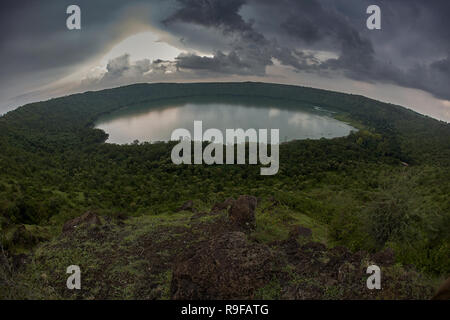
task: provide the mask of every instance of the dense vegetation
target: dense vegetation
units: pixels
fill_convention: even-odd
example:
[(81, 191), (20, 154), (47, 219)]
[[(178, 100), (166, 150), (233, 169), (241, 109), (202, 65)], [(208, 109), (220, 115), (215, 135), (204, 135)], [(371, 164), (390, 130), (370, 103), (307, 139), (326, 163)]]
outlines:
[[(450, 125), (416, 113), (402, 107), (375, 101), (364, 97), (301, 87), (258, 83), (210, 83), (206, 84), (140, 84), (96, 92), (88, 92), (26, 105), (8, 113), (0, 118), (0, 229), (2, 245), (9, 254), (28, 252), (39, 242), (52, 239), (58, 235), (64, 222), (88, 210), (112, 217), (123, 216), (166, 215), (191, 198), (200, 205), (209, 206), (228, 197), (249, 194), (265, 199), (275, 199), (294, 215), (302, 215), (324, 230), (322, 240), (330, 245), (344, 245), (350, 249), (374, 252), (387, 247), (394, 249), (398, 264), (413, 265), (420, 271), (434, 277), (442, 277), (450, 274)], [(119, 145), (103, 143), (108, 138), (105, 132), (93, 128), (93, 122), (102, 115), (124, 107), (172, 98), (191, 98), (207, 96), (217, 99), (242, 97), (284, 101), (287, 108), (313, 105), (337, 112), (335, 117), (347, 121), (361, 130), (343, 138), (293, 141), (280, 145), (280, 170), (276, 176), (260, 176), (259, 166), (241, 165), (237, 166), (173, 165), (169, 154), (174, 143), (146, 143)], [(260, 238), (268, 241), (288, 234), (276, 223), (284, 223), (266, 218), (266, 232), (258, 230)], [(22, 226), (39, 241), (20, 241), (16, 235)]]

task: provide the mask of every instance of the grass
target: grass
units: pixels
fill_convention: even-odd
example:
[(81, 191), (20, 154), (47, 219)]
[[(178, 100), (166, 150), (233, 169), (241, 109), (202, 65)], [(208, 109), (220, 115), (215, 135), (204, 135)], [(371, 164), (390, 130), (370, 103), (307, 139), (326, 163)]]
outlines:
[(270, 281), (270, 282), (263, 287), (259, 289), (255, 292), (255, 299), (268, 300), (276, 300), (280, 299), (281, 295), (281, 292), (282, 288), (278, 279), (274, 278)]
[(257, 209), (256, 216), (256, 230), (252, 233), (252, 238), (258, 241), (266, 243), (278, 240), (284, 240), (288, 238), (288, 235), (294, 226), (299, 225), (311, 229), (313, 234), (312, 240), (326, 244), (328, 239), (326, 226), (319, 223), (305, 214), (293, 210), (284, 205), (280, 205), (271, 210), (266, 210), (270, 207), (268, 204), (264, 204)]

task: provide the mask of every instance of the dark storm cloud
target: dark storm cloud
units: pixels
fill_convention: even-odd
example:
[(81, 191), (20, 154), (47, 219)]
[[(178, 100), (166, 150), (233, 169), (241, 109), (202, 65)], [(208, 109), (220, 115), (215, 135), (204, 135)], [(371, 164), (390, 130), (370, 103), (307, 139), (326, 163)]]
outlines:
[[(345, 69), (349, 65), (356, 69), (361, 69), (371, 62), (373, 49), (369, 41), (361, 38), (358, 32), (348, 25), (342, 17), (323, 9), (319, 2), (312, 0), (298, 1), (282, 1), (277, 3), (270, 1), (248, 2), (242, 0), (236, 1), (212, 0), (179, 0), (181, 8), (165, 21), (167, 26), (178, 22), (195, 24), (210, 28), (214, 28), (222, 30), (224, 36), (230, 36), (230, 51), (227, 55), (220, 51), (212, 57), (200, 57), (195, 55), (181, 56), (177, 59), (179, 67), (197, 70), (208, 70), (216, 72), (235, 74), (247, 74), (253, 71), (255, 75), (263, 75), (267, 66), (272, 65), (272, 58), (278, 59), (282, 64), (291, 66), (298, 70), (318, 70), (318, 60), (310, 54), (297, 49), (292, 42), (279, 45), (276, 34), (269, 34), (270, 40), (254, 28), (252, 23), (246, 22), (239, 13), (244, 5), (263, 4), (268, 8), (267, 16), (261, 15), (258, 20), (276, 20), (280, 28), (278, 31), (303, 42), (307, 45), (327, 40), (328, 42), (324, 48), (329, 49), (335, 46), (341, 47), (341, 57), (328, 66)], [(354, 65), (355, 57), (361, 53), (366, 54), (366, 58), (360, 61), (359, 65)], [(279, 7), (276, 15), (271, 15), (272, 7)]]
[(244, 31), (251, 29), (250, 25), (242, 19), (238, 12), (239, 10), (245, 2), (245, 0), (230, 0), (226, 1), (212, 0), (204, 0), (200, 1), (196, 0), (179, 0), (181, 8), (168, 18), (163, 21), (168, 24), (179, 21), (198, 24), (213, 27), (219, 27), (223, 28), (227, 31), (233, 31), (237, 30)]
[(164, 20), (164, 24), (169, 27), (175, 23), (194, 24), (209, 28), (214, 28), (220, 30), (224, 36), (229, 38), (228, 49), (227, 54), (220, 50), (214, 49), (215, 53), (212, 57), (203, 57), (193, 54), (182, 54), (176, 60), (178, 69), (189, 69), (198, 71), (204, 73), (218, 73), (236, 75), (253, 75), (264, 76), (266, 67), (272, 65), (269, 41), (252, 27), (252, 23), (245, 21), (239, 13), (241, 7), (245, 4), (246, 0), (205, 0), (201, 1), (195, 0), (179, 0), (180, 7), (174, 14)]
[[(428, 2), (417, 0), (366, 1), (362, 0), (335, 1), (325, 0), (282, 0), (278, 1), (264, 0), (231, 1), (219, 0), (179, 0), (180, 8), (165, 21), (166, 25), (181, 23), (193, 24), (221, 30), (224, 36), (230, 38), (230, 53), (217, 52), (212, 58), (193, 55), (179, 57), (177, 61), (179, 68), (235, 74), (246, 74), (253, 71), (255, 75), (264, 74), (265, 68), (271, 64), (270, 59), (274, 58), (298, 71), (321, 72), (341, 71), (349, 78), (372, 82), (386, 82), (427, 91), (440, 98), (450, 99), (449, 72), (447, 66), (450, 49), (450, 20), (447, 16), (450, 12), (450, 1), (436, 1)], [(371, 4), (378, 4), (382, 10), (382, 31), (369, 31), (365, 25), (367, 16), (364, 11)], [(339, 57), (320, 62), (308, 49), (334, 52)], [(251, 19), (244, 19), (243, 12), (250, 12)], [(248, 62), (255, 58), (250, 68)], [(264, 24), (269, 24), (271, 28), (266, 28)]]
[[(280, 26), (290, 35), (306, 44), (325, 49), (334, 48), (338, 49), (339, 58), (326, 61), (321, 65), (321, 69), (340, 69), (349, 77), (357, 80), (387, 82), (427, 91), (440, 98), (450, 99), (450, 71), (445, 68), (450, 50), (450, 21), (448, 17), (450, 6), (450, 1), (436, 1), (428, 2), (416, 0), (366, 1), (335, 1), (284, 1), (285, 4), (292, 3), (293, 13)], [(382, 31), (370, 31), (365, 28), (365, 15), (361, 14), (369, 4), (376, 4), (382, 8)]]
[[(220, 53), (211, 58), (192, 55), (180, 57), (178, 67), (202, 70), (210, 69), (211, 71), (238, 74), (247, 73), (252, 70), (257, 70), (257, 75), (263, 74), (266, 67), (272, 64), (271, 59), (276, 57), (282, 64), (291, 66), (298, 70), (318, 70), (318, 60), (312, 55), (297, 48), (298, 43), (305, 48), (311, 45), (317, 49), (332, 50), (338, 48), (341, 52), (340, 58), (335, 61), (330, 61), (324, 68), (355, 69), (355, 72), (364, 68), (372, 62), (373, 49), (370, 41), (361, 37), (357, 31), (345, 21), (344, 17), (335, 11), (326, 11), (319, 2), (314, 0), (298, 0), (274, 2), (270, 1), (263, 1), (185, 0), (179, 0), (181, 8), (165, 21), (167, 26), (178, 22), (195, 24), (210, 28), (214, 28), (222, 30), (224, 36), (230, 36), (230, 54)], [(277, 33), (290, 36), (291, 41), (280, 44), (277, 40), (278, 34), (269, 32), (267, 36), (255, 29), (252, 22), (246, 22), (240, 14), (243, 5), (250, 6), (264, 6), (266, 10), (261, 11), (257, 19), (263, 21), (276, 21), (278, 28)], [(254, 60), (251, 68), (245, 68), (242, 72), (243, 62), (251, 61), (248, 57)], [(364, 55), (364, 60), (359, 55)]]
[(246, 2), (246, 0), (177, 0), (181, 6), (173, 15), (162, 21), (167, 25), (177, 22), (191, 23), (208, 27), (213, 27), (221, 29), (226, 34), (237, 34), (245, 40), (254, 43), (265, 44), (266, 40), (262, 34), (254, 30), (252, 26), (252, 21), (245, 21), (239, 12), (242, 7)]
[(395, 70), (390, 69), (392, 79), (397, 78), (396, 84), (397, 83), (403, 86), (419, 89), (433, 93), (436, 97), (444, 99), (450, 100), (450, 59), (449, 57), (435, 61), (429, 64), (418, 64), (406, 71), (398, 70), (397, 74), (395, 74)]
[(285, 20), (281, 24), (282, 29), (288, 33), (291, 37), (296, 38), (309, 45), (323, 41), (327, 45), (322, 45), (324, 50), (335, 47), (339, 48), (341, 56), (339, 60), (340, 66), (344, 68), (349, 67), (356, 62), (355, 58), (365, 57), (366, 58), (359, 62), (360, 66), (356, 66), (357, 69), (371, 62), (371, 58), (374, 52), (371, 42), (361, 36), (357, 29), (350, 24), (341, 13), (334, 10), (329, 10), (323, 7), (318, 1), (310, 0), (305, 0), (301, 1), (291, 1), (290, 6), (294, 9)]
[(244, 58), (240, 57), (237, 51), (231, 51), (228, 55), (218, 50), (213, 57), (203, 57), (193, 54), (185, 54), (181, 55), (176, 58), (176, 64), (177, 68), (186, 69), (201, 70), (209, 72), (242, 75), (265, 75), (265, 67), (271, 63), (270, 59), (265, 62), (267, 63), (262, 63), (258, 60), (247, 58), (249, 57)]

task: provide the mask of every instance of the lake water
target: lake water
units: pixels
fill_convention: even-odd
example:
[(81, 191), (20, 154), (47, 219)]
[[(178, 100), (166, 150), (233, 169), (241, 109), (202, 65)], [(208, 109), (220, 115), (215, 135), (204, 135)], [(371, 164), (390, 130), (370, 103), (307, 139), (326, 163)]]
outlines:
[(250, 128), (259, 129), (280, 129), (280, 142), (296, 139), (308, 139), (331, 138), (345, 136), (355, 129), (349, 125), (331, 117), (332, 113), (316, 106), (297, 106), (293, 103), (289, 104), (285, 102), (269, 101), (221, 101), (217, 102), (211, 101), (185, 101), (169, 100), (164, 102), (128, 107), (107, 115), (98, 120), (95, 127), (103, 130), (109, 134), (108, 143), (126, 144), (138, 140), (142, 142), (169, 141), (173, 129), (184, 128), (193, 133), (193, 125), (195, 120), (203, 120), (203, 132), (209, 128), (216, 128), (221, 130), (241, 128), (245, 130)]

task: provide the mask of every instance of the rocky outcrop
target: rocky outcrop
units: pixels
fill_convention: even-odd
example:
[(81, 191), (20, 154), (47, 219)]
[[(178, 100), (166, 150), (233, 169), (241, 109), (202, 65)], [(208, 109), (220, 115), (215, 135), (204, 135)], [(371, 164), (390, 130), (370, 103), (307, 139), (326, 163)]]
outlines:
[(241, 232), (228, 232), (197, 247), (179, 261), (174, 268), (171, 285), (171, 295), (173, 299), (248, 299), (252, 298), (256, 290), (271, 280), (274, 260), (272, 253), (267, 246), (249, 242), (245, 234)]
[(101, 225), (101, 221), (99, 217), (94, 213), (90, 211), (87, 211), (87, 212), (80, 216), (65, 222), (62, 229), (63, 233), (66, 233), (74, 231), (75, 229), (83, 225), (85, 226), (96, 225)]
[[(260, 230), (253, 232), (248, 227), (255, 225), (256, 198), (248, 196), (240, 196), (238, 200), (226, 200), (215, 207), (222, 212), (215, 215), (202, 211), (192, 214), (188, 212), (172, 216), (170, 223), (159, 223), (158, 219), (131, 219), (126, 222), (126, 228), (121, 227), (120, 218), (100, 217), (90, 211), (64, 224), (64, 233), (53, 242), (42, 246), (37, 255), (14, 255), (10, 251), (2, 258), (0, 250), (0, 274), (5, 270), (9, 274), (14, 275), (29, 272), (27, 266), (32, 261), (42, 270), (55, 270), (55, 255), (63, 254), (62, 273), (46, 272), (40, 275), (43, 280), (32, 287), (39, 291), (41, 285), (67, 299), (75, 298), (65, 285), (65, 262), (82, 249), (91, 263), (90, 277), (85, 278), (85, 289), (78, 293), (76, 297), (86, 299), (108, 299), (116, 297), (131, 297), (137, 299), (347, 299), (430, 299), (436, 290), (411, 268), (390, 265), (394, 262), (394, 253), (389, 249), (371, 254), (363, 251), (353, 252), (342, 246), (329, 247), (323, 243), (311, 241), (312, 230), (300, 225), (290, 226), (289, 236), (269, 242), (267, 238), (261, 237)], [(17, 229), (14, 239), (17, 243), (34, 243), (36, 237), (44, 237), (45, 231), (36, 227), (24, 226)], [(377, 264), (382, 270), (382, 290), (369, 290), (366, 283), (368, 265)], [(448, 297), (448, 285), (444, 285), (436, 295), (436, 300)], [(193, 208), (193, 202), (188, 202), (184, 208)], [(124, 263), (133, 269), (123, 269)], [(2, 285), (0, 275), (0, 290)]]
[(255, 227), (255, 210), (257, 205), (257, 201), (256, 197), (246, 195), (242, 195), (235, 201), (234, 201), (229, 210), (228, 214), (230, 219), (233, 224), (246, 229), (251, 229)]

